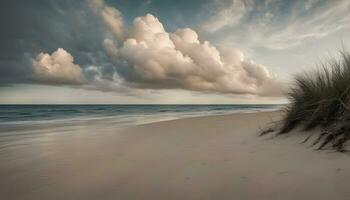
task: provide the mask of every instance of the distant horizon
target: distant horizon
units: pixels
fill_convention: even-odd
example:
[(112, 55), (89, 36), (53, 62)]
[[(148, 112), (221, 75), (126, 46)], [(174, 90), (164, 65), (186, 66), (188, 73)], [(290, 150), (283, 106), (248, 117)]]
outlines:
[(32, 104), (0, 104), (0, 106), (13, 105), (49, 105), (88, 105), (109, 105), (131, 105), (129, 106), (136, 105), (172, 105), (187, 105), (191, 106), (200, 105), (214, 105), (212, 106), (219, 105), (284, 105), (287, 103), (246, 103), (228, 104), (192, 104), (149, 104), (151, 103), (145, 104), (109, 104), (100, 104), (96, 103), (86, 104), (50, 104), (51, 103), (45, 104), (36, 103)]
[(239, 113), (253, 113), (267, 111), (278, 111), (284, 105), (266, 104), (238, 104), (230, 105), (198, 104), (194, 105), (184, 104), (171, 104), (166, 105), (152, 104), (112, 104), (114, 105), (108, 104), (58, 104), (29, 104), (23, 104), (19, 105), (14, 104), (10, 105), (0, 105), (0, 125), (4, 128), (12, 129), (14, 125), (24, 125), (24, 129), (33, 124), (40, 125), (48, 123), (56, 123), (60, 125), (67, 123), (84, 122), (94, 123), (96, 120), (108, 122), (113, 122), (116, 126), (125, 125), (134, 125), (140, 123), (145, 123), (162, 121), (172, 119), (177, 119), (193, 117), (220, 115)]

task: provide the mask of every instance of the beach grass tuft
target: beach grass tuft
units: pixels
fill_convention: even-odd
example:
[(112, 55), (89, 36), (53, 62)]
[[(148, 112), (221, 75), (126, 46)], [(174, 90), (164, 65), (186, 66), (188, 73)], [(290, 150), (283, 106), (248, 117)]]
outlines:
[[(343, 152), (345, 143), (350, 139), (350, 54), (348, 50), (342, 49), (339, 59), (333, 59), (323, 64), (321, 68), (295, 76), (295, 82), (288, 94), (290, 104), (285, 108), (286, 114), (278, 134), (285, 134), (289, 132), (297, 126), (302, 126), (304, 130), (310, 130), (318, 127), (322, 128), (320, 134), (313, 143), (313, 145), (318, 145), (317, 149), (323, 149), (328, 146), (338, 151)], [(304, 140), (305, 143), (311, 136)]]

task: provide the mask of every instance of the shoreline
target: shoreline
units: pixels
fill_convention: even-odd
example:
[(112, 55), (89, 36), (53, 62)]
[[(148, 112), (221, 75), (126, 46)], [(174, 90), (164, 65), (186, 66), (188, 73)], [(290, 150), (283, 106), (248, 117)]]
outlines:
[(0, 193), (7, 199), (149, 199), (155, 200), (166, 199), (267, 199), (271, 200), (278, 199), (290, 200), (299, 199), (347, 199), (350, 194), (347, 185), (350, 175), (348, 155), (314, 150), (300, 143), (306, 134), (291, 134), (287, 136), (275, 137), (271, 136), (259, 137), (259, 126), (265, 125), (273, 119), (281, 118), (281, 112), (261, 112), (256, 113), (198, 117), (172, 120), (139, 125), (116, 130), (116, 129), (97, 124), (72, 130), (64, 130), (63, 134), (52, 133), (35, 139), (31, 138), (6, 152), (1, 151), (0, 164)]
[[(146, 117), (154, 117), (157, 119), (147, 120), (145, 115), (138, 121), (134, 119), (132, 122), (127, 122), (115, 121), (121, 116), (110, 116), (85, 118), (81, 118), (77, 117), (65, 119), (46, 120), (36, 121), (24, 121), (0, 123), (1, 127), (0, 131), (7, 132), (12, 132), (25, 130), (32, 129), (40, 129), (54, 127), (84, 125), (100, 123), (104, 123), (109, 125), (113, 125), (117, 128), (125, 128), (142, 125), (161, 122), (185, 119), (208, 117), (222, 116), (229, 115), (244, 114), (266, 112), (266, 113), (273, 112), (282, 112), (282, 110), (271, 109), (273, 110), (242, 110), (233, 112), (221, 113), (206, 113), (208, 114), (200, 113), (195, 114), (187, 113), (184, 117), (178, 116), (182, 113), (175, 115), (168, 115), (163, 116), (160, 114), (150, 114)], [(132, 118), (136, 116), (128, 116)]]

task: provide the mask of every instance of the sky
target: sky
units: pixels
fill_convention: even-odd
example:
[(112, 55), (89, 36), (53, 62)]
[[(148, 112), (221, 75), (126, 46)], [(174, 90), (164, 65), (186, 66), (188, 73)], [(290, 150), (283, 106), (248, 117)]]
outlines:
[(192, 104), (283, 103), (287, 102), (285, 95), (292, 84), (293, 76), (316, 67), (329, 58), (337, 57), (340, 49), (350, 45), (350, 1), (346, 0), (203, 0), (127, 0), (83, 0), (79, 1), (67, 0), (1, 0), (0, 8), (0, 104), (127, 104)]

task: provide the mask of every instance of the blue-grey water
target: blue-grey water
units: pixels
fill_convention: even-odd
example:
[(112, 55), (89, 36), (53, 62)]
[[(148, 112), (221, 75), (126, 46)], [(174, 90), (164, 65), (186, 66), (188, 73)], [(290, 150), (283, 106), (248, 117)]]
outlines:
[(93, 120), (113, 120), (113, 122), (123, 125), (128, 124), (136, 124), (159, 121), (170, 119), (184, 118), (189, 117), (215, 115), (236, 113), (243, 112), (248, 112), (267, 111), (279, 109), (282, 105), (278, 104), (271, 104), (267, 105), (251, 104), (239, 104), (235, 105), (0, 105), (0, 126), (45, 124), (52, 123), (62, 123), (85, 122)]

